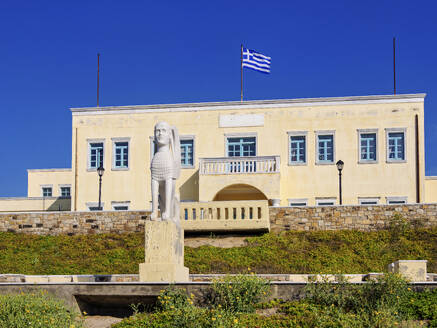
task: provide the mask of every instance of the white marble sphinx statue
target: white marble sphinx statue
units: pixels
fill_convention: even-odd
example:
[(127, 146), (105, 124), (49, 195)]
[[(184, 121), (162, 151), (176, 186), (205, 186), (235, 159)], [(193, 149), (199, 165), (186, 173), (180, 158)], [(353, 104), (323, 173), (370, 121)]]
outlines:
[(139, 264), (139, 282), (189, 282), (189, 269), (184, 266), (184, 232), (180, 225), (179, 206), (179, 197), (175, 187), (176, 181), (180, 176), (181, 162), (180, 143), (177, 129), (165, 122), (158, 122), (154, 128), (154, 138), (155, 150), (151, 164), (151, 177), (152, 207), (151, 220), (145, 222), (145, 262)]
[[(172, 221), (180, 228), (179, 200), (179, 196), (175, 189), (176, 179), (180, 177), (181, 163), (181, 155), (179, 135), (177, 129), (166, 122), (158, 122), (154, 128), (154, 136), (155, 152), (151, 164), (151, 180), (152, 206), (151, 221)], [(161, 217), (158, 216), (158, 206), (161, 212)]]

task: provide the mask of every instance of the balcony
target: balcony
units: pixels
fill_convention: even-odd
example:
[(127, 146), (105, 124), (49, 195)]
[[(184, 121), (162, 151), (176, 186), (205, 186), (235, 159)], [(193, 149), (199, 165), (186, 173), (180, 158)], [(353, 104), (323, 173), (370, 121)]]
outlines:
[(232, 174), (249, 174), (272, 173), (280, 173), (280, 156), (252, 156), (250, 157), (231, 157), (209, 158), (200, 158), (199, 160), (200, 172), (199, 170), (200, 175), (209, 175)]
[(251, 156), (249, 157), (236, 157), (202, 158), (199, 159), (199, 201), (252, 200), (259, 200), (280, 199), (280, 156)]

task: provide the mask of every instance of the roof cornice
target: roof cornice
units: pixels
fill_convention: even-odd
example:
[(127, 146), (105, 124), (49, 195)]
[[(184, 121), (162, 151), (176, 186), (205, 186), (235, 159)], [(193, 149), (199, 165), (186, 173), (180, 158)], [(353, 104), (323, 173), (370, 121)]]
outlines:
[(423, 102), (426, 95), (425, 93), (420, 93), (416, 94), (382, 95), (358, 96), (336, 97), (310, 98), (285, 99), (267, 100), (234, 101), (216, 102), (192, 103), (165, 104), (145, 105), (119, 106), (89, 107), (75, 108), (69, 108), (74, 115), (115, 114), (116, 113), (159, 112), (199, 111), (212, 110), (227, 110), (275, 107), (294, 107), (332, 105), (363, 104), (380, 103), (393, 103), (416, 102)]
[(27, 172), (70, 172), (73, 170), (70, 168), (51, 168), (47, 169), (27, 169)]

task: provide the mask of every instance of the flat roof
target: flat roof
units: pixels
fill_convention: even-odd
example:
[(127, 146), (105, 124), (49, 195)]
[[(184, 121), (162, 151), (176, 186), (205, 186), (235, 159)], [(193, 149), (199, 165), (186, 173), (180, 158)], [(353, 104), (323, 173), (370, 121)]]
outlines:
[(296, 107), (311, 106), (355, 104), (388, 103), (423, 102), (427, 93), (418, 93), (416, 94), (382, 95), (356, 96), (338, 97), (305, 98), (289, 99), (262, 100), (236, 101), (214, 102), (192, 103), (163, 104), (143, 105), (119, 106), (86, 107), (76, 108), (69, 108), (74, 115), (105, 114), (116, 113), (157, 112), (196, 111), (211, 110), (236, 109), (253, 108), (282, 107)]
[(69, 172), (73, 170), (70, 168), (49, 168), (47, 169), (27, 169), (28, 172)]

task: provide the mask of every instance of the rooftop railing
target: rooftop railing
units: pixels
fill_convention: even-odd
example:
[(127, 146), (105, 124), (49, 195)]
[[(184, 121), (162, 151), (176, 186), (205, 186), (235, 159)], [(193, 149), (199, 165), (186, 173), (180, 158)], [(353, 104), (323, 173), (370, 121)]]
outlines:
[(232, 157), (210, 158), (199, 158), (200, 174), (203, 175), (233, 174), (277, 173), (280, 173), (280, 156), (252, 156), (248, 157)]

